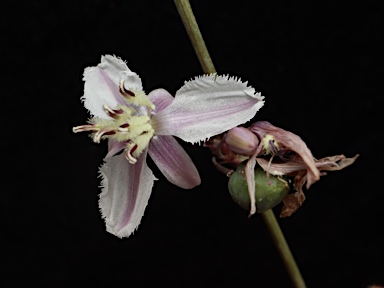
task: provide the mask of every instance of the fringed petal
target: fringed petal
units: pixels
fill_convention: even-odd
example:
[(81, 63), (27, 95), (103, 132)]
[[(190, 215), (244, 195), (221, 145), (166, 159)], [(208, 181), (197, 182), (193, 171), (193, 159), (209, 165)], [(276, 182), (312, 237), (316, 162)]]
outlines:
[[(305, 199), (305, 196), (303, 191), (303, 187), (307, 181), (307, 176), (305, 163), (287, 163), (275, 164), (275, 167), (272, 168), (273, 171), (280, 171), (278, 172), (287, 171), (283, 174), (294, 176), (294, 187), (296, 188), (297, 192), (290, 194), (285, 197), (283, 201), (284, 205), (281, 212), (280, 217), (284, 218), (292, 215), (301, 206)], [(319, 171), (331, 171), (340, 170), (354, 163), (358, 156), (358, 154), (351, 158), (347, 158), (343, 155), (339, 155), (327, 157), (315, 161), (315, 165)], [(260, 159), (257, 159), (259, 163), (264, 169), (265, 163), (261, 164)]]
[(168, 180), (170, 182), (184, 189), (190, 189), (200, 184), (201, 180), (197, 170), (191, 159), (174, 137), (170, 136), (156, 136), (150, 141), (148, 152), (160, 170)]
[(130, 236), (136, 230), (139, 225), (152, 190), (153, 184), (156, 179), (146, 163), (146, 151), (144, 151), (137, 160), (137, 163), (133, 165), (128, 163), (123, 154), (107, 159), (100, 169), (102, 179), (102, 192), (100, 195), (99, 205), (102, 215), (105, 220), (107, 231), (121, 238)]
[(157, 135), (173, 135), (192, 143), (199, 142), (244, 123), (254, 117), (255, 113), (264, 105), (263, 97), (252, 88), (247, 86), (247, 82), (243, 83), (237, 78), (226, 76), (219, 76), (214, 74), (196, 78), (186, 83), (181, 89), (177, 91), (174, 101), (165, 109), (153, 117), (152, 121)]
[(84, 101), (84, 105), (90, 112), (93, 116), (106, 119), (109, 118), (103, 109), (103, 105), (107, 105), (112, 108), (119, 104), (123, 105), (126, 103), (119, 91), (119, 84), (122, 79), (124, 81), (124, 85), (127, 89), (131, 88), (132, 89), (142, 90), (141, 80), (138, 75), (130, 70), (124, 61), (119, 58), (109, 55), (101, 56), (101, 62), (95, 67), (89, 67), (85, 69), (83, 80), (85, 81), (84, 94), (81, 99)]

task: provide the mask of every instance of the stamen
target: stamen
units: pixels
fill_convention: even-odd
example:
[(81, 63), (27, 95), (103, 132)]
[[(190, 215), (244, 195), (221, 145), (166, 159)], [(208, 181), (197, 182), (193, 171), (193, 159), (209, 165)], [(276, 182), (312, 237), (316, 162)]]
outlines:
[(120, 132), (125, 133), (129, 132), (129, 129), (127, 128), (123, 128), (119, 127), (118, 130)]
[(116, 119), (119, 118), (119, 114), (123, 114), (124, 111), (121, 109), (115, 110), (110, 108), (108, 105), (104, 104), (103, 107), (104, 110), (107, 115), (111, 117)]
[(125, 124), (120, 125), (118, 129), (119, 132), (129, 132), (129, 128), (128, 130), (129, 124), (127, 123), (123, 123)]
[(126, 97), (129, 96), (133, 97), (135, 96), (135, 92), (134, 94), (133, 92), (129, 90), (124, 87), (124, 80), (121, 80), (119, 84), (119, 90), (122, 95)]
[(95, 133), (93, 137), (93, 141), (96, 143), (100, 143), (101, 137), (105, 135), (111, 135), (115, 134), (115, 130), (114, 132), (113, 128), (107, 127), (105, 128), (103, 128), (99, 130), (99, 131)]
[(276, 140), (271, 139), (273, 140), (269, 140), (269, 144), (270, 150), (272, 154), (277, 155), (279, 152), (279, 150), (277, 146), (276, 148), (275, 141)]
[(90, 125), (83, 125), (75, 127), (73, 127), (73, 132), (75, 133), (87, 131), (97, 131), (100, 129), (98, 128), (93, 124), (88, 124)]
[(136, 150), (138, 146), (134, 143), (130, 143), (125, 150), (125, 157), (128, 161), (131, 164), (135, 164), (137, 161), (137, 159), (132, 156), (132, 153)]

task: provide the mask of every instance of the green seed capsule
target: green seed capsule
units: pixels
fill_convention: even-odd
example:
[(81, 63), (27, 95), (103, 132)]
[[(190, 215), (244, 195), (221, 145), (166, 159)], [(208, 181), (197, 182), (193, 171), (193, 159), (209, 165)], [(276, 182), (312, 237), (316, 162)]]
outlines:
[[(289, 187), (287, 179), (281, 176), (277, 177), (278, 176), (269, 175), (269, 185), (266, 173), (261, 167), (257, 167), (254, 171), (255, 181), (256, 212), (261, 213), (272, 208), (281, 202), (289, 192)], [(236, 203), (244, 209), (250, 210), (250, 202), (247, 183), (245, 179), (245, 174), (243, 170), (245, 164), (240, 164), (235, 172), (231, 176), (228, 184), (228, 188), (232, 198)]]

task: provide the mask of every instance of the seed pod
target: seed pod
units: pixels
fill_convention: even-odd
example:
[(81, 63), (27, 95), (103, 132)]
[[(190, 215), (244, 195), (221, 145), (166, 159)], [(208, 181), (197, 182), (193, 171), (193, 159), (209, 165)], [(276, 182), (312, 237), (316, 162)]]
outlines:
[[(281, 176), (277, 177), (278, 176), (269, 175), (269, 182), (264, 170), (258, 166), (257, 166), (254, 172), (256, 205), (256, 212), (261, 213), (272, 208), (281, 202), (289, 192), (289, 186), (287, 178)], [(232, 199), (243, 209), (250, 210), (250, 202), (247, 183), (245, 179), (244, 169), (244, 162), (238, 166), (236, 171), (231, 176), (229, 180), (228, 187)]]

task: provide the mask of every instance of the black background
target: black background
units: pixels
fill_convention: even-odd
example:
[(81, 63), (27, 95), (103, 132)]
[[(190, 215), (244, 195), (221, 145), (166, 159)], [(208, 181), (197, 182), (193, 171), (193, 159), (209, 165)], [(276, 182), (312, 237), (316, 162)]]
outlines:
[[(78, 287), (89, 286), (112, 287), (268, 287), (291, 287), (290, 281), (260, 215), (247, 219), (247, 213), (232, 202), (226, 187), (227, 178), (214, 169), (210, 161), (210, 152), (202, 147), (183, 144), (195, 162), (203, 181), (199, 187), (185, 191), (167, 182), (150, 159), (148, 163), (158, 178), (141, 224), (134, 236), (122, 240), (106, 232), (97, 205), (99, 190), (98, 169), (106, 152), (106, 142), (96, 146), (86, 135), (71, 133), (71, 127), (84, 123), (88, 116), (80, 101), (83, 91), (82, 72), (85, 67), (97, 65), (102, 54), (115, 54), (128, 61), (129, 67), (141, 76), (146, 92), (162, 87), (174, 94), (186, 80), (203, 73), (172, 1), (128, 1), (110, 0), (66, 1), (3, 1), (1, 13), (1, 47), (5, 49), (1, 61), (2, 133), (2, 214), (3, 262), (6, 267), (1, 278), (5, 287)], [(298, 212), (291, 217), (279, 221), (298, 264), (309, 287), (365, 287), (371, 284), (384, 284), (383, 220), (382, 123), (383, 12), (375, 1), (362, 1), (358, 5), (319, 1), (192, 1), (192, 6), (218, 72), (241, 76), (266, 97), (266, 103), (253, 120), (267, 120), (302, 137), (317, 158), (339, 154), (348, 156), (361, 155), (354, 165), (324, 177), (306, 193), (307, 199)], [(278, 216), (281, 205), (273, 209)]]

